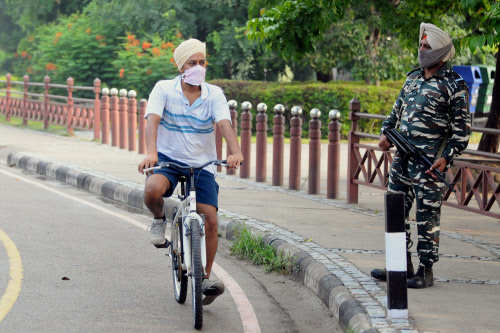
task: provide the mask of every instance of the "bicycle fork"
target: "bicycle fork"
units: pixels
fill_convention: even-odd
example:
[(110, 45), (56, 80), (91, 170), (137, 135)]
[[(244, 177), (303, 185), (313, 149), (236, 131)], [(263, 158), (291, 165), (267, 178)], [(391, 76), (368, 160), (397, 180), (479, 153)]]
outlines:
[(190, 194), (189, 210), (189, 214), (184, 215), (183, 222), (183, 241), (184, 261), (186, 265), (187, 272), (191, 273), (192, 266), (191, 257), (191, 241), (192, 223), (199, 223), (201, 232), (200, 243), (200, 247), (202, 264), (203, 274), (206, 275), (206, 265), (207, 261), (206, 256), (205, 223), (204, 219), (196, 212), (196, 205), (195, 194), (193, 190)]

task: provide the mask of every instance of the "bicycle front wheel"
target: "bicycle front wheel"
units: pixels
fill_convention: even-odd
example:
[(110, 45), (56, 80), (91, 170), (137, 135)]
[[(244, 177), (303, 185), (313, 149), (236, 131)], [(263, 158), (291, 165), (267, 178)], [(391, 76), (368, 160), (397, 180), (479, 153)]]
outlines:
[(182, 269), (183, 259), (183, 248), (182, 227), (182, 223), (174, 222), (172, 228), (171, 239), (170, 254), (172, 270), (172, 275), (174, 295), (177, 302), (181, 304), (185, 302), (187, 294), (187, 280), (188, 278), (186, 272)]
[(202, 296), (202, 279), (203, 271), (201, 257), (201, 227), (197, 220), (193, 220), (191, 226), (191, 258), (192, 272), (191, 281), (193, 314), (194, 328), (197, 329), (201, 329), (203, 321)]

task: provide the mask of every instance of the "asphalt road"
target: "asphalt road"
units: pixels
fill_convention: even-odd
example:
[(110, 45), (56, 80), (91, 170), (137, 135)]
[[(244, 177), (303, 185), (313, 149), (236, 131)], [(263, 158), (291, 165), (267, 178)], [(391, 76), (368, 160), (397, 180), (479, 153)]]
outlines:
[[(166, 251), (155, 249), (149, 242), (148, 235), (143, 229), (149, 222), (149, 217), (129, 211), (69, 186), (24, 174), (17, 170), (0, 166), (0, 282), (0, 332), (192, 332), (192, 315), (189, 295), (185, 305), (178, 305), (173, 297), (169, 258), (165, 255)], [(240, 286), (255, 312), (261, 332), (341, 332), (338, 325), (318, 299), (308, 290), (286, 277), (275, 274), (266, 274), (260, 269), (229, 255), (228, 244), (221, 241), (216, 261)], [(245, 316), (241, 316), (230, 292), (226, 292), (211, 305), (204, 308), (204, 332), (243, 332)]]

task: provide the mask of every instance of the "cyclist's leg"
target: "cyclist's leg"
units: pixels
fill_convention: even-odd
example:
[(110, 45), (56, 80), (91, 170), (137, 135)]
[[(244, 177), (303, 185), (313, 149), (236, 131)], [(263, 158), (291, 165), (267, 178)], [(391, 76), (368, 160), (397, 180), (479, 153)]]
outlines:
[[(155, 170), (154, 173), (147, 178), (145, 187), (144, 200), (146, 205), (153, 214), (153, 220), (149, 229), (151, 242), (156, 246), (164, 245), (165, 241), (166, 218), (164, 210), (164, 202), (163, 197), (167, 197), (171, 195), (177, 183), (178, 176), (178, 172), (173, 169), (164, 168), (159, 170)], [(164, 161), (167, 157), (159, 153), (159, 161)]]
[(162, 174), (157, 173), (152, 175), (147, 178), (145, 187), (144, 196), (144, 202), (155, 218), (159, 219), (164, 217), (163, 208), (163, 195), (169, 190), (171, 186), (170, 182), (166, 176)]
[(195, 181), (197, 205), (198, 213), (205, 215), (206, 253), (207, 251), (207, 264), (206, 269), (207, 277), (210, 275), (212, 264), (214, 260), (217, 249), (218, 242), (217, 231), (217, 221), (218, 199), (218, 195), (219, 187), (215, 180), (215, 178), (213, 174), (205, 170), (200, 170), (195, 173)]
[[(163, 197), (167, 197), (171, 196), (177, 184), (180, 173), (178, 170), (169, 168), (164, 168), (159, 170), (155, 170), (153, 174), (149, 176), (146, 181), (144, 197), (144, 201), (146, 205), (153, 214), (155, 218), (164, 218), (163, 203)], [(173, 161), (170, 158), (158, 152), (158, 158), (159, 162)]]
[(207, 262), (206, 269), (207, 279), (210, 275), (211, 269), (216, 253), (218, 245), (218, 235), (217, 214), (217, 210), (214, 206), (198, 202), (197, 203), (197, 209), (199, 214), (203, 214), (205, 217), (205, 228), (206, 246)]

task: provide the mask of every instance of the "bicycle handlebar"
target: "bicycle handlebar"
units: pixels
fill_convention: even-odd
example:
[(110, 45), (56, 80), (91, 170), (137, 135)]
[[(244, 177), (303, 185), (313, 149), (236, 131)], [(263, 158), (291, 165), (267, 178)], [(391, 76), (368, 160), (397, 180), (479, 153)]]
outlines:
[(164, 168), (167, 168), (171, 166), (181, 169), (202, 169), (209, 165), (213, 164), (215, 165), (228, 166), (227, 161), (228, 160), (214, 160), (206, 163), (201, 166), (197, 167), (182, 165), (178, 164), (174, 162), (160, 162), (159, 165), (158, 165), (154, 167), (146, 168), (142, 171), (147, 172)]

